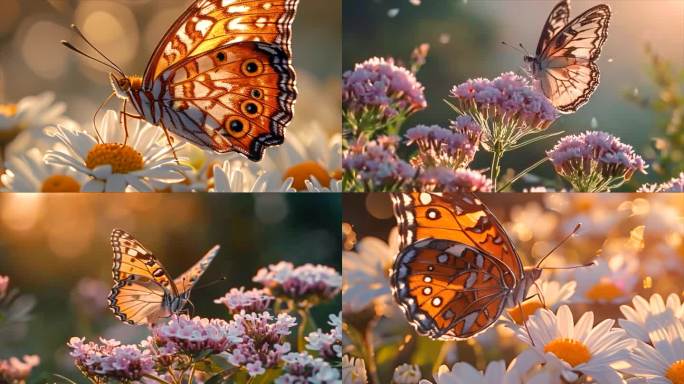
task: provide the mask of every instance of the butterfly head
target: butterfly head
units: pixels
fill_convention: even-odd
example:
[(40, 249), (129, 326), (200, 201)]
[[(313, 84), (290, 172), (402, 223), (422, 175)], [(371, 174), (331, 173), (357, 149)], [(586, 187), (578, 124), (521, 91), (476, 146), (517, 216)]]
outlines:
[(113, 88), (117, 96), (121, 99), (128, 99), (131, 92), (141, 91), (142, 87), (142, 78), (138, 76), (127, 76), (117, 77), (117, 75), (113, 73), (110, 73), (110, 81)]

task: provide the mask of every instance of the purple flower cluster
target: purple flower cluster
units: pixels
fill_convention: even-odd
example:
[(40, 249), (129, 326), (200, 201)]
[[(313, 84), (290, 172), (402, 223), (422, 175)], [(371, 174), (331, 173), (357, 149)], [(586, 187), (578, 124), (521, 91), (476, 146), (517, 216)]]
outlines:
[(346, 111), (358, 115), (370, 111), (387, 119), (393, 118), (399, 115), (405, 116), (425, 108), (427, 104), (424, 95), (424, 89), (412, 73), (405, 68), (395, 65), (393, 59), (372, 58), (355, 65), (354, 71), (348, 71), (343, 74), (343, 105)]
[(9, 276), (6, 276), (0, 275), (0, 300), (4, 299), (7, 295), (9, 287), (10, 280)]
[(666, 182), (658, 184), (646, 184), (640, 187), (636, 192), (684, 192), (684, 172), (681, 172), (678, 177), (675, 177)]
[(96, 383), (105, 383), (113, 380), (123, 382), (139, 381), (144, 375), (153, 373), (155, 363), (153, 355), (147, 350), (142, 350), (136, 345), (121, 345), (119, 341), (102, 339), (100, 344), (90, 342), (86, 343), (84, 338), (73, 337), (67, 345), (71, 350), (70, 355), (74, 358), (76, 366), (89, 378)]
[(229, 345), (241, 342), (241, 330), (233, 324), (220, 319), (209, 319), (197, 317), (191, 318), (185, 314), (178, 316), (173, 316), (169, 322), (163, 325), (153, 328), (153, 338), (156, 346), (175, 349), (188, 355), (193, 356), (210, 353), (216, 354), (224, 351)]
[(433, 167), (438, 166), (452, 168), (459, 168), (466, 167), (473, 159), (477, 150), (467, 135), (450, 129), (443, 128), (437, 125), (428, 126), (424, 125), (419, 125), (408, 130), (405, 135), (409, 145), (416, 144), (419, 150), (417, 154), (411, 161), (414, 166), (419, 167)]
[(24, 383), (30, 374), (33, 368), (39, 365), (40, 361), (39, 357), (35, 355), (26, 355), (21, 359), (14, 357), (8, 359), (0, 360), (0, 383), (6, 383), (11, 384), (20, 383)]
[(454, 131), (461, 134), (465, 135), (468, 139), (468, 140), (476, 150), (479, 145), (482, 134), (482, 126), (469, 115), (461, 115), (451, 122), (450, 128)]
[(436, 167), (428, 169), (417, 177), (417, 181), (419, 185), (419, 190), (424, 191), (447, 192), (454, 192), (466, 190), (476, 192), (492, 192), (492, 182), (486, 176), (479, 172), (467, 169), (454, 169), (442, 167)]
[(231, 314), (236, 314), (244, 311), (248, 313), (255, 312), (261, 313), (269, 307), (274, 298), (266, 289), (256, 289), (246, 290), (243, 286), (239, 289), (233, 288), (222, 297), (214, 300), (214, 303), (225, 305)]
[(310, 350), (317, 351), (320, 356), (327, 360), (340, 360), (342, 356), (342, 316), (341, 313), (339, 315), (331, 314), (328, 324), (333, 328), (327, 334), (320, 329), (311, 333), (304, 338), (307, 341), (306, 348)]
[(544, 130), (554, 121), (558, 118), (559, 114), (553, 105), (544, 95), (533, 88), (526, 79), (512, 72), (507, 72), (492, 80), (483, 78), (471, 79), (452, 88), (451, 95), (456, 101), (456, 106), (465, 112), (482, 116), (482, 120), (491, 119), (501, 121), (505, 124), (515, 124), (518, 129), (528, 131)]
[(625, 181), (630, 179), (635, 172), (646, 173), (647, 166), (641, 157), (635, 153), (631, 146), (623, 143), (616, 137), (602, 131), (588, 131), (578, 135), (571, 135), (561, 138), (554, 148), (546, 152), (547, 156), (551, 161), (557, 173), (568, 180), (576, 190), (596, 192), (609, 189), (613, 183), (620, 180)]
[(254, 277), (252, 281), (260, 283), (266, 287), (275, 296), (284, 296), (290, 299), (296, 300), (300, 304), (305, 304), (308, 302), (315, 302), (323, 300), (329, 300), (340, 292), (342, 281), (342, 277), (335, 269), (321, 265), (305, 264), (295, 268), (292, 263), (282, 261), (275, 265), (270, 265), (266, 268), (261, 268)]
[(291, 352), (281, 358), (285, 363), (283, 370), (283, 374), (275, 380), (275, 384), (298, 384), (302, 383), (335, 384), (340, 383), (340, 374), (339, 370), (332, 368), (329, 363), (320, 358), (315, 358), (306, 353), (301, 353)]
[(396, 151), (400, 138), (396, 136), (380, 136), (375, 140), (367, 141), (361, 138), (348, 149), (343, 160), (343, 168), (348, 172), (354, 174), (356, 179), (370, 190), (380, 190), (398, 187), (410, 181), (414, 176), (416, 172), (412, 166), (398, 157)]
[(283, 355), (290, 351), (290, 344), (284, 340), (290, 333), (290, 329), (296, 326), (296, 319), (288, 314), (282, 313), (275, 317), (267, 312), (260, 313), (236, 314), (231, 322), (240, 332), (242, 340), (238, 343), (232, 344), (226, 349), (226, 356), (232, 365), (245, 368), (251, 377), (263, 374), (267, 369), (277, 367)]

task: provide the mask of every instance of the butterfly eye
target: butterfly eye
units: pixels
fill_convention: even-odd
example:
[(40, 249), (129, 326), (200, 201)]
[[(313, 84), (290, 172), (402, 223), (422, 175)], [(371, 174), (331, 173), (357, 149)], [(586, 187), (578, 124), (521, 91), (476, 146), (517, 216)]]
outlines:
[(249, 131), (249, 126), (250, 128), (249, 122), (245, 119), (241, 117), (237, 116), (233, 116), (226, 119), (224, 126), (225, 130), (234, 138), (240, 138), (245, 136)]
[(253, 89), (252, 90), (250, 93), (251, 96), (256, 99), (261, 99), (263, 96), (263, 92), (259, 89), (255, 89), (257, 88)]
[(243, 62), (241, 69), (244, 75), (249, 76), (255, 76), (260, 75), (263, 71), (263, 64), (259, 60), (253, 59), (248, 59)]
[(251, 118), (254, 117), (258, 116), (263, 111), (263, 107), (259, 104), (249, 100), (247, 100), (241, 104), (241, 109), (244, 114)]

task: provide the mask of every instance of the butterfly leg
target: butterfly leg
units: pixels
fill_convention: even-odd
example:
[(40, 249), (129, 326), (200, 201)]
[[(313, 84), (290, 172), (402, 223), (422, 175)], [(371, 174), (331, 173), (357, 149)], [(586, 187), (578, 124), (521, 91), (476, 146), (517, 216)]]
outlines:
[(124, 100), (122, 109), (120, 113), (120, 117), (121, 123), (124, 129), (125, 135), (124, 141), (121, 147), (126, 146), (129, 135), (127, 123), (127, 119), (128, 117), (136, 119), (141, 119), (144, 117), (140, 116), (131, 114), (126, 112), (127, 102), (127, 100)]
[(527, 319), (524, 314), (521, 302), (518, 302), (517, 304), (519, 312), (521, 313), (523, 322), (523, 325), (529, 338), (532, 345), (534, 348), (535, 344), (534, 340), (531, 335), (531, 334), (527, 325)]
[(176, 160), (176, 163), (180, 164), (173, 144), (173, 139), (170, 135), (168, 131), (168, 130), (163, 123), (164, 122), (160, 122), (162, 128), (166, 137), (168, 143), (172, 150), (173, 155), (175, 160)]
[(531, 297), (538, 296), (544, 308), (547, 308), (544, 296), (543, 296), (541, 288), (537, 282), (536, 280), (534, 283), (534, 285), (537, 290), (537, 294)]

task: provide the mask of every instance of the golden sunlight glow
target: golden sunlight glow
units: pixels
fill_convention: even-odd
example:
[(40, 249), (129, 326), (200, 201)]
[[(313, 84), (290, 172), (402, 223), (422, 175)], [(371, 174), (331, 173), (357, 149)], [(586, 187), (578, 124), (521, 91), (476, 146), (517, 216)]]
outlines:
[(545, 353), (551, 352), (560, 359), (565, 361), (573, 367), (575, 367), (580, 364), (585, 363), (591, 359), (591, 353), (585, 345), (579, 341), (567, 338), (557, 338), (547, 344), (544, 348)]
[(602, 280), (596, 284), (588, 290), (586, 291), (585, 296), (588, 299), (595, 301), (609, 301), (619, 297), (623, 295), (624, 293), (619, 287), (612, 282), (608, 280)]
[(112, 172), (115, 173), (123, 174), (143, 169), (143, 158), (141, 154), (128, 145), (124, 146), (120, 144), (112, 143), (106, 143), (104, 144), (96, 144), (88, 153), (86, 160), (86, 166), (93, 170), (95, 167), (108, 164), (112, 166)]
[(17, 114), (17, 105), (15, 104), (0, 104), (0, 115), (3, 115), (7, 117), (11, 117)]

